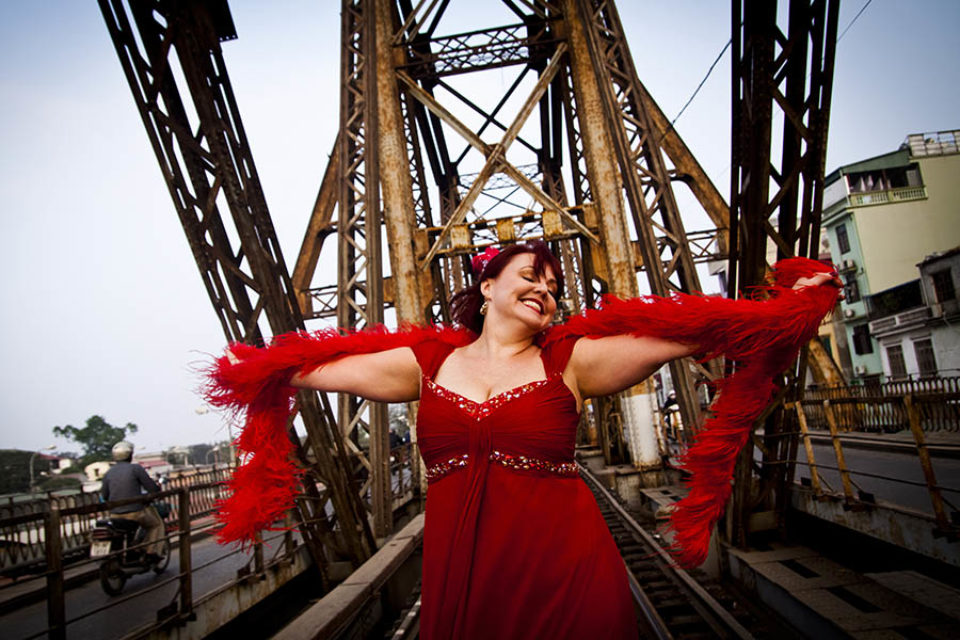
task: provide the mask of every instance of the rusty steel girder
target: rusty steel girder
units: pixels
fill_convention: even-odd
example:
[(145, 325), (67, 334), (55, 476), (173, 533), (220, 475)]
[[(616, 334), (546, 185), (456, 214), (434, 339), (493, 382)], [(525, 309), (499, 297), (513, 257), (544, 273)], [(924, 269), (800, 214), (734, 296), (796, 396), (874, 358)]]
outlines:
[[(839, 7), (839, 0), (790, 0), (785, 29), (778, 22), (777, 3), (764, 0), (733, 0), (732, 25), (733, 132), (728, 289), (732, 297), (748, 287), (763, 283), (768, 267), (768, 245), (775, 245), (777, 259), (795, 256), (818, 257), (825, 159)], [(763, 440), (757, 441), (763, 453), (758, 485), (753, 484), (753, 447), (746, 447), (740, 459), (727, 531), (728, 540), (742, 545), (747, 539), (750, 514), (756, 511), (773, 511), (781, 527), (792, 481), (798, 443), (795, 413), (775, 407), (765, 421)], [(817, 380), (839, 382), (843, 377), (817, 339), (809, 345), (809, 353), (788, 376), (781, 398), (791, 402), (801, 400), (806, 367), (809, 360)], [(782, 142), (779, 160), (773, 157), (773, 122), (782, 117)]]
[[(298, 263), (295, 283), (305, 315), (312, 317), (331, 315), (332, 285), (311, 282), (322, 237), (336, 228), (339, 237), (338, 320), (342, 327), (364, 326), (377, 317), (372, 301), (396, 310), (397, 319), (447, 321), (449, 296), (470, 282), (469, 254), (492, 244), (542, 237), (554, 245), (569, 285), (565, 313), (577, 313), (607, 292), (630, 297), (639, 293), (637, 274), (644, 271), (653, 293), (699, 290), (694, 263), (725, 257), (728, 212), (722, 198), (637, 78), (613, 2), (557, 1), (503, 2), (518, 21), (455, 34), (437, 34), (445, 12), (456, 10), (455, 3), (402, 0), (344, 1), (343, 5), (341, 123), (337, 150), (340, 198), (330, 198), (322, 187)], [(672, 191), (674, 183), (687, 185), (717, 226), (687, 238)], [(689, 363), (672, 367), (688, 426), (698, 424), (699, 414)], [(508, 87), (492, 101), (473, 96), (462, 80), (495, 68)], [(598, 426), (599, 440), (609, 462), (628, 461), (631, 457), (617, 427)], [(368, 405), (341, 399), (341, 415), (349, 417), (342, 430), (355, 439), (356, 427), (373, 435), (379, 429), (355, 417)], [(372, 239), (380, 223), (387, 229), (391, 276)], [(610, 416), (611, 423), (630, 425), (614, 398), (597, 413)], [(352, 453), (375, 475), (385, 473), (354, 445)], [(374, 522), (386, 522), (386, 512), (373, 503)], [(419, 273), (409, 272), (409, 255), (418, 261)], [(376, 82), (363, 74), (376, 68)], [(652, 398), (652, 387), (645, 386), (644, 398)], [(371, 210), (382, 191), (380, 210)]]
[[(182, 2), (158, 0), (99, 0), (99, 4), (131, 90), (208, 293), (227, 340), (263, 344), (265, 321), (273, 335), (304, 328), (302, 316), (275, 234), (219, 45), (236, 37), (227, 2)], [(321, 571), (336, 557), (345, 557), (358, 566), (372, 553), (372, 542), (363, 507), (352, 487), (353, 480), (346, 472), (346, 454), (325, 398), (302, 392), (298, 398), (299, 413), (308, 434), (309, 450), (305, 452), (291, 423), (290, 435), (304, 464), (312, 454), (312, 482), (305, 482), (306, 495), (298, 503), (298, 517), (314, 558)], [(233, 248), (227, 227), (231, 224), (241, 246)], [(185, 89), (196, 117), (192, 117), (181, 96)]]
[[(598, 81), (603, 120), (607, 123), (614, 156), (619, 169), (622, 190), (628, 203), (644, 272), (651, 292), (658, 295), (669, 295), (670, 291), (699, 292), (701, 287), (673, 191), (672, 178), (661, 143), (668, 133), (664, 126), (665, 119), (639, 80), (614, 2), (599, 0), (568, 0), (564, 5), (567, 12), (576, 15), (584, 26), (585, 43), (574, 50), (573, 57), (587, 57)], [(695, 432), (702, 420), (691, 367), (688, 360), (670, 363), (670, 370), (683, 420), (688, 432)], [(694, 194), (717, 194), (703, 206), (718, 224), (719, 236), (725, 232), (722, 200), (702, 172), (694, 178), (691, 172), (700, 165), (691, 160), (688, 180), (703, 185)], [(692, 157), (670, 126), (671, 149), (677, 157)], [(569, 22), (572, 36), (577, 34), (577, 25)], [(594, 102), (586, 102), (586, 107), (593, 108)]]

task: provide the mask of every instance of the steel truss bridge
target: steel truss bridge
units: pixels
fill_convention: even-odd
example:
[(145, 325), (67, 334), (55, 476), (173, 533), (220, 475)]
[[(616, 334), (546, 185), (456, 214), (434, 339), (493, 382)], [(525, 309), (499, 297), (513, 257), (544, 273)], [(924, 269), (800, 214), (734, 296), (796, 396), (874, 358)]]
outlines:
[[(763, 281), (771, 244), (778, 256), (817, 256), (839, 0), (790, 0), (787, 12), (768, 0), (732, 0), (732, 164), (730, 185), (715, 186), (637, 75), (614, 0), (503, 0), (490, 15), (504, 23), (452, 35), (444, 30), (444, 17), (457, 10), (458, 0), (341, 0), (340, 126), (312, 211), (304, 212), (305, 236), (291, 272), (281, 251), (220, 46), (238, 36), (226, 0), (97, 0), (217, 318), (227, 340), (261, 345), (273, 335), (311, 327), (312, 322), (335, 318), (339, 327), (360, 329), (385, 322), (448, 322), (450, 296), (470, 281), (469, 255), (487, 246), (538, 238), (549, 243), (561, 260), (568, 289), (561, 313), (576, 314), (606, 293), (635, 297), (644, 288), (657, 295), (701, 290), (697, 264), (723, 264), (729, 295)], [(306, 544), (326, 581), (333, 563), (362, 564), (393, 531), (395, 510), (412, 500), (416, 511), (425, 486), (414, 446), (407, 487), (398, 487), (391, 466), (386, 406), (354, 397), (301, 392), (296, 403), (305, 441), (290, 427), (307, 479), (295, 513)], [(627, 408), (654, 398), (648, 382), (621, 395), (592, 401), (597, 443), (607, 464), (628, 463), (657, 479), (659, 456), (635, 447), (644, 425)], [(760, 445), (763, 459), (781, 459), (796, 443), (796, 413), (782, 411), (783, 401), (798, 402), (807, 366), (825, 383), (843, 379), (817, 341), (785, 379), (784, 392), (769, 412)], [(784, 510), (793, 467), (768, 464), (754, 477), (746, 451), (732, 505), (731, 543), (743, 543), (752, 512)], [(683, 420), (694, 432), (702, 417), (695, 383), (716, 377), (725, 364), (684, 361), (669, 365)], [(677, 200), (679, 192), (713, 224), (708, 229), (686, 230)], [(483, 78), (493, 70), (510, 84), (504, 93), (482, 92)], [(336, 253), (336, 273), (318, 270), (319, 257)], [(406, 409), (414, 424), (415, 402)]]

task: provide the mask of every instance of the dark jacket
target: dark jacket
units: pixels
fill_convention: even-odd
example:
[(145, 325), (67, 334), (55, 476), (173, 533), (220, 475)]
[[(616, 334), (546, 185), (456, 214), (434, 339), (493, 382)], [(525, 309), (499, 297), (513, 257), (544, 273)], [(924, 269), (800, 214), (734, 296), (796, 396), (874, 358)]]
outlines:
[[(105, 474), (102, 481), (101, 491), (104, 501), (119, 500), (137, 497), (143, 494), (142, 489), (149, 493), (160, 493), (160, 487), (154, 480), (150, 478), (142, 466), (128, 462), (117, 462)], [(114, 513), (129, 513), (141, 510), (145, 504), (132, 503), (110, 510)]]

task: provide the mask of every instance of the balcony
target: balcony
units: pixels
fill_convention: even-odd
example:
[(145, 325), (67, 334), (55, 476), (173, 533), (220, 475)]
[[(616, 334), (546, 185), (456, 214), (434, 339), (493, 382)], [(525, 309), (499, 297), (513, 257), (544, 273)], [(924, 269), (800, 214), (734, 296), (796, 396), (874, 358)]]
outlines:
[(895, 333), (919, 326), (923, 326), (931, 316), (931, 311), (930, 307), (920, 307), (876, 320), (869, 323), (869, 331), (871, 335), (877, 338), (885, 334)]
[(846, 207), (855, 207), (895, 203), (909, 201), (926, 199), (927, 197), (925, 186), (911, 186), (879, 191), (853, 193), (847, 196), (846, 201)]

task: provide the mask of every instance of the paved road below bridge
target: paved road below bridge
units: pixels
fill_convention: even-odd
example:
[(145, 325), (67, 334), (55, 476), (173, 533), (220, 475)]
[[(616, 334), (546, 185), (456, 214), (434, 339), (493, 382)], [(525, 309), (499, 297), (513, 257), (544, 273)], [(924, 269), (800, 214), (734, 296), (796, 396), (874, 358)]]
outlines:
[[(178, 553), (174, 548), (169, 567), (159, 576), (151, 572), (130, 577), (121, 596), (111, 597), (102, 592), (98, 579), (66, 591), (66, 614), (69, 622), (83, 615), (88, 616), (67, 625), (67, 637), (95, 640), (119, 638), (134, 629), (157, 621), (157, 610), (177, 599), (179, 564)], [(235, 580), (239, 569), (252, 563), (252, 551), (242, 551), (219, 545), (211, 536), (194, 542), (192, 546), (193, 592), (195, 600)], [(0, 616), (0, 635), (4, 638), (27, 638), (42, 633), (46, 627), (47, 612), (46, 602), (40, 602)], [(282, 533), (270, 533), (264, 552), (265, 561), (269, 559), (282, 548)], [(91, 615), (86, 615), (102, 607), (110, 607)], [(134, 594), (133, 599), (121, 601)]]
[[(925, 513), (933, 514), (929, 492), (926, 487), (900, 483), (896, 480), (905, 480), (917, 483), (925, 483), (923, 471), (915, 450), (905, 449), (894, 449), (864, 448), (844, 443), (843, 454), (855, 486), (874, 495), (877, 500), (892, 503)], [(943, 495), (947, 500), (960, 507), (960, 459), (952, 455), (941, 455), (934, 451), (931, 455), (933, 467), (938, 485), (945, 488)], [(843, 487), (839, 472), (825, 467), (838, 467), (836, 455), (831, 444), (818, 442), (813, 445), (814, 459), (818, 466), (818, 473), (836, 493), (842, 493)], [(798, 464), (796, 478), (810, 477), (809, 469), (806, 464)], [(801, 445), (798, 449), (798, 459), (806, 463), (806, 455)], [(878, 478), (862, 475), (864, 472), (883, 477)]]

